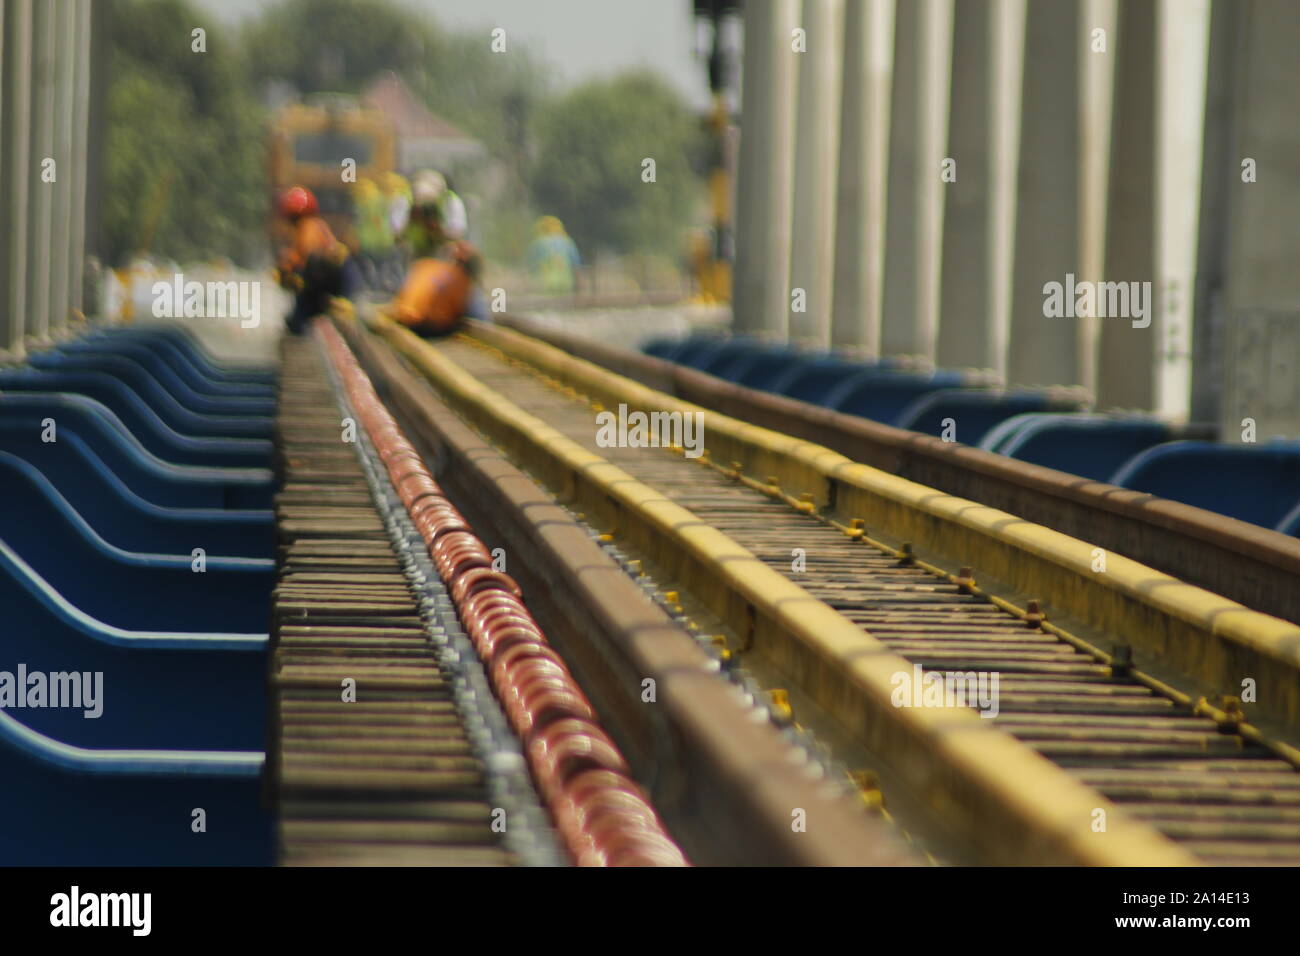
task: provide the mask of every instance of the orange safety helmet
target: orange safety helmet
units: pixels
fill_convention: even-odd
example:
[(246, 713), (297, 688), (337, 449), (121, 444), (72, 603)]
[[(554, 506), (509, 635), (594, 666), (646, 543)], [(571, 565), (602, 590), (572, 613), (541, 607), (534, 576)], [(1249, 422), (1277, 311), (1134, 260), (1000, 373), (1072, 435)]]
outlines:
[(279, 200), (279, 210), (282, 215), (288, 218), (295, 218), (303, 216), (316, 214), (319, 208), (317, 200), (313, 193), (307, 188), (296, 185), (284, 191)]

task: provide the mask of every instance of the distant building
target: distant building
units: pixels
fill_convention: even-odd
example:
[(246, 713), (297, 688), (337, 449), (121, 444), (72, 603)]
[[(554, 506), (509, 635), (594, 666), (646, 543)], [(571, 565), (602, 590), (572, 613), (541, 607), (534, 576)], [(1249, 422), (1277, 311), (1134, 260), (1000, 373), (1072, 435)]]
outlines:
[(397, 141), (397, 168), (407, 175), (419, 169), (429, 168), (450, 171), (483, 161), (488, 155), (483, 144), (447, 121), (433, 114), (423, 106), (402, 80), (393, 71), (386, 71), (370, 83), (361, 94), (362, 102), (385, 113), (394, 125)]

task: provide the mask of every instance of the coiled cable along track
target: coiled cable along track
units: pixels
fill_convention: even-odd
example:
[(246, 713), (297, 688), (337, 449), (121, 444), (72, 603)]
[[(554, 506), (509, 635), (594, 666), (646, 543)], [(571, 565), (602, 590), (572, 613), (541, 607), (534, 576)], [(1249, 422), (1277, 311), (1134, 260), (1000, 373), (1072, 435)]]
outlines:
[[(1164, 862), (1254, 865), (1300, 863), (1300, 783), (1294, 747), (1261, 737), (1230, 703), (1220, 709), (1197, 701), (1132, 666), (1123, 634), (1108, 635), (1113, 654), (1046, 621), (1033, 602), (1026, 613), (978, 587), (968, 567), (953, 575), (916, 558), (909, 545), (896, 546), (818, 514), (809, 502), (789, 499), (775, 483), (750, 480), (735, 469), (694, 463), (655, 447), (593, 447), (600, 404), (491, 347), (462, 337), (422, 349), (433, 352), (584, 448), (592, 450), (690, 512), (703, 525), (718, 530), (925, 673), (997, 676), (995, 715), (990, 721), (1094, 791), (1095, 803), (1148, 825), (1173, 844), (1160, 858)], [(753, 649), (742, 625), (726, 635), (723, 656), (744, 662)], [(660, 587), (689, 594), (698, 581), (659, 581)], [(804, 568), (792, 572), (792, 554), (807, 555)], [(784, 651), (766, 649), (779, 663)], [(1076, 823), (1085, 832), (1094, 818)]]
[[(345, 345), (326, 324), (316, 326), (316, 342), (287, 339), (279, 427), (284, 483), (276, 504), (282, 541), (272, 669), (278, 734), (272, 761), (280, 807), (281, 858), (286, 862), (406, 862), (443, 865), (554, 864), (563, 860), (529, 780), (530, 767), (553, 813), (569, 857), (583, 865), (678, 865), (685, 863), (568, 672), (529, 616), (513, 581), (491, 568), (491, 557), (437, 487), (376, 396)], [(524, 756), (511, 727), (529, 743)], [(505, 705), (508, 719), (492, 697), (494, 688)], [(476, 649), (491, 663), (490, 675), (480, 663)]]

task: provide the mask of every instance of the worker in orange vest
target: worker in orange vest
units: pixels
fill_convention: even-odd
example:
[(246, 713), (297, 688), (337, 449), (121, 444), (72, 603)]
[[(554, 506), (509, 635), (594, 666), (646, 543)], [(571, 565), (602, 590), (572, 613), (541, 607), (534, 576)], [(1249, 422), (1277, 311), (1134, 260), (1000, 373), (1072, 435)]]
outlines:
[(424, 258), (414, 261), (409, 268), (401, 290), (386, 311), (397, 321), (422, 335), (439, 336), (453, 332), (469, 308), (482, 262), (476, 250), (466, 241), (460, 240), (448, 244), (447, 258)]
[(360, 284), (357, 268), (346, 245), (336, 237), (326, 221), (320, 215), (316, 197), (306, 187), (294, 186), (284, 192), (278, 201), (278, 211), (292, 227), (292, 241), (278, 252), (276, 276), (280, 284), (295, 294), (294, 308), (285, 320), (290, 333), (300, 334), (311, 318), (326, 311), (333, 297), (352, 298)]

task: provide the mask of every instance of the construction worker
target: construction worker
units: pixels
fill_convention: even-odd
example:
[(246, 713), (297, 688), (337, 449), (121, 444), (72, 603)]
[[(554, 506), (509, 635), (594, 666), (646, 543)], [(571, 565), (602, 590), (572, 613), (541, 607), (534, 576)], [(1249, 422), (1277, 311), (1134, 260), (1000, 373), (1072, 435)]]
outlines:
[(449, 187), (444, 175), (434, 170), (425, 170), (416, 175), (412, 188), (412, 206), (410, 218), (402, 236), (403, 242), (414, 258), (436, 256), (445, 243), (466, 238), (468, 226), (464, 203)]
[(445, 190), (439, 202), (443, 232), (446, 237), (451, 240), (467, 239), (469, 230), (468, 221), (465, 203), (454, 190), (450, 177), (443, 174)]
[(399, 287), (405, 272), (406, 258), (405, 252), (398, 246), (398, 242), (408, 222), (412, 202), (411, 187), (406, 178), (396, 171), (390, 171), (383, 176), (383, 191), (387, 204), (388, 227), (394, 243), (383, 269), (384, 280), (381, 284), (382, 288), (390, 292), (394, 291)]
[(446, 258), (427, 257), (418, 259), (411, 264), (402, 287), (395, 299), (384, 310), (394, 319), (422, 335), (439, 336), (453, 332), (469, 307), (481, 266), (481, 260), (476, 250), (465, 240), (456, 240), (446, 246)]
[(379, 274), (393, 251), (393, 234), (389, 226), (388, 201), (374, 181), (366, 178), (360, 178), (356, 182), (352, 197), (355, 212), (356, 232), (359, 250), (358, 264), (369, 288), (379, 288), (383, 285)]
[(424, 171), (415, 176), (412, 183), (412, 202), (408, 219), (400, 233), (399, 240), (407, 253), (414, 259), (421, 259), (435, 256), (444, 240), (442, 229), (439, 201), (445, 189), (445, 181), (438, 172)]
[(351, 298), (360, 284), (355, 264), (346, 245), (337, 238), (324, 219), (320, 217), (316, 197), (303, 186), (292, 186), (278, 200), (278, 212), (288, 223), (292, 232), (292, 241), (278, 252), (276, 276), (279, 283), (295, 295), (293, 311), (285, 319), (290, 333), (301, 334), (311, 318), (326, 311), (333, 297)]
[(567, 234), (561, 221), (553, 216), (542, 216), (535, 225), (535, 238), (529, 247), (526, 257), (526, 265), (544, 290), (549, 293), (573, 293), (576, 281), (575, 271), (580, 264), (580, 257), (575, 243)]
[(412, 201), (411, 187), (405, 177), (398, 173), (390, 171), (383, 176), (383, 192), (387, 202), (389, 230), (394, 237), (398, 236), (404, 228), (408, 219)]

